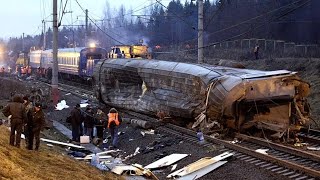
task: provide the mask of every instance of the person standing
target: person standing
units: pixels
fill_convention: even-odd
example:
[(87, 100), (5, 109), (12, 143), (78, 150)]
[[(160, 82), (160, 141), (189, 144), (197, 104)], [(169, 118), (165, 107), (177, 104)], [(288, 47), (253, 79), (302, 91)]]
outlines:
[(103, 139), (103, 133), (107, 118), (105, 113), (100, 109), (98, 109), (97, 112), (96, 116), (96, 120), (95, 124), (97, 131), (97, 136), (99, 139)]
[(23, 104), (25, 108), (25, 112), (27, 115), (27, 119), (24, 125), (23, 130), (25, 136), (26, 148), (30, 147), (28, 146), (29, 140), (29, 134), (32, 133), (32, 122), (30, 122), (31, 120), (28, 116), (29, 111), (33, 108), (32, 104), (29, 100), (28, 96), (27, 95), (23, 97), (24, 104), (23, 102)]
[(71, 117), (70, 121), (71, 119), (72, 133), (72, 141), (80, 142), (80, 127), (82, 122), (81, 121), (82, 118), (81, 117), (80, 104), (77, 104), (71, 112)]
[(15, 95), (13, 98), (13, 102), (11, 102), (2, 110), (3, 114), (7, 117), (11, 115), (11, 121), (10, 125), (11, 129), (10, 136), (10, 145), (20, 148), (21, 136), (21, 135), (23, 128), (24, 123), (26, 122), (27, 116), (25, 112), (25, 108), (23, 104), (22, 105), (23, 101), (21, 97), (22, 96)]
[(120, 124), (122, 121), (121, 117), (120, 117), (118, 112), (115, 108), (111, 108), (108, 114), (108, 122), (107, 126), (111, 135), (112, 145), (113, 148), (116, 148), (118, 143), (118, 128)]
[(260, 48), (258, 44), (256, 44), (254, 50), (255, 59), (258, 60), (259, 56), (259, 50)]
[(84, 134), (88, 136), (90, 136), (91, 140), (93, 138), (93, 134), (94, 120), (94, 114), (91, 107), (89, 105), (86, 109), (85, 113), (84, 122)]
[(33, 141), (35, 138), (35, 150), (37, 151), (39, 150), (40, 142), (40, 132), (44, 129), (45, 125), (45, 116), (42, 110), (41, 104), (39, 103), (35, 103), (35, 105), (28, 113), (28, 123), (30, 123), (26, 126), (31, 127), (32, 131), (30, 133), (29, 131), (28, 145), (28, 149), (31, 150), (33, 149)]

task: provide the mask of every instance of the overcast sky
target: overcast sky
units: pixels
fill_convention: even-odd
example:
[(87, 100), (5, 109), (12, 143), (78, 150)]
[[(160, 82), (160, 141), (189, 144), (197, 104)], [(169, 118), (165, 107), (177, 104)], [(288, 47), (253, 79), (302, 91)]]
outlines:
[[(36, 35), (41, 33), (42, 29), (42, 20), (46, 18), (46, 21), (52, 21), (52, 0), (2, 0), (0, 8), (0, 20), (2, 24), (0, 31), (0, 38), (8, 39), (10, 37), (20, 37), (24, 33), (27, 35)], [(96, 19), (101, 19), (103, 16), (103, 11), (106, 6), (106, 1), (108, 1), (112, 9), (119, 8), (121, 4), (125, 5), (126, 9), (139, 9), (149, 5), (156, 2), (155, 0), (77, 0), (83, 8), (88, 9), (90, 17)], [(74, 24), (80, 24), (79, 20), (84, 20), (84, 14), (76, 2), (76, 0), (68, 0), (68, 3), (66, 7), (66, 11), (71, 11), (74, 13), (68, 13), (64, 15), (63, 19), (62, 24), (70, 24), (74, 21)], [(171, 1), (169, 0), (163, 0), (161, 1), (165, 6)], [(47, 27), (52, 27), (52, 22), (47, 22)], [(58, 13), (59, 15), (60, 4), (60, 0), (58, 0)], [(63, 0), (64, 4), (67, 0)], [(78, 16), (78, 23), (77, 21)]]

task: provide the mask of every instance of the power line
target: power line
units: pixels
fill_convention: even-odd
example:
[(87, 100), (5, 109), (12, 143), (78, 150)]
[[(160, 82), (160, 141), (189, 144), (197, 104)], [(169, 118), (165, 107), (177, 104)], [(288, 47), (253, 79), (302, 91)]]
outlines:
[(133, 10), (129, 13), (117, 16), (111, 18), (103, 19), (104, 20), (110, 20), (118, 18), (122, 16), (124, 17), (125, 16), (131, 15), (135, 12), (137, 12), (147, 8), (154, 5), (155, 4), (157, 3), (153, 3), (149, 5), (144, 7), (137, 10)]
[[(175, 13), (173, 12), (169, 12), (173, 14), (183, 22), (189, 26), (194, 30), (197, 31), (197, 29), (191, 24), (184, 19), (179, 16)], [(158, 0), (156, 0), (157, 3), (164, 7), (168, 10), (170, 10)]]
[[(226, 28), (221, 29), (207, 34), (208, 38), (211, 35), (226, 31), (227, 30), (234, 28), (243, 24), (249, 23), (251, 21), (257, 19), (261, 17), (266, 16), (282, 9), (301, 2), (305, 3), (303, 5), (310, 2), (310, 0), (298, 0), (294, 2), (280, 7), (275, 9), (259, 15), (254, 17), (241, 22), (234, 25), (230, 26)], [(178, 43), (181, 44), (192, 41), (196, 40), (199, 38), (194, 38)]]
[(228, 30), (243, 24), (259, 18), (275, 12), (279, 10), (290, 6), (303, 1), (307, 2), (307, 3), (311, 1), (309, 0), (300, 0), (296, 1), (292, 3), (285, 5), (273, 10), (269, 11), (266, 13), (264, 13), (255, 17), (249, 19), (241, 22), (237, 24), (231, 26), (217, 31), (207, 34), (209, 36), (223, 31)]
[[(88, 15), (89, 20), (102, 32), (111, 39), (121, 44), (122, 45), (123, 45), (125, 44), (121, 42), (114, 38), (108, 34), (97, 25)], [(79, 4), (78, 0), (76, 0), (76, 2), (80, 8), (81, 8), (84, 13), (85, 13), (85, 9)]]
[[(250, 32), (255, 29), (257, 29), (265, 25), (263, 24), (260, 25), (255, 27), (254, 28), (242, 33), (220, 41), (208, 44), (202, 47), (205, 48), (213, 46), (224, 42), (229, 41), (242, 36)], [(302, 1), (304, 1), (304, 3), (297, 7), (285, 13), (274, 19), (271, 19), (267, 22), (269, 23), (274, 20), (277, 20), (288, 15), (289, 14), (302, 7), (309, 3), (312, 0), (305, 0), (307, 1), (301, 0)], [(185, 52), (194, 51), (198, 49), (199, 48), (194, 48), (192, 49), (182, 50), (178, 51), (164, 52), (155, 52), (153, 53), (160, 54), (170, 54), (180, 52)], [(286, 5), (276, 9), (277, 10), (284, 8), (284, 7), (288, 5)], [(297, 1), (291, 4), (289, 5), (291, 5), (299, 1)], [(272, 11), (274, 11), (273, 9)], [(248, 21), (247, 19), (246, 21)]]
[[(64, 7), (62, 8), (62, 12), (60, 20), (58, 23), (58, 27), (59, 25), (60, 27), (61, 23), (63, 16), (66, 12), (65, 11), (67, 4), (68, 0), (66, 0)], [(62, 3), (62, 0), (61, 0), (61, 4)], [(62, 6), (63, 5), (61, 5), (61, 6)]]

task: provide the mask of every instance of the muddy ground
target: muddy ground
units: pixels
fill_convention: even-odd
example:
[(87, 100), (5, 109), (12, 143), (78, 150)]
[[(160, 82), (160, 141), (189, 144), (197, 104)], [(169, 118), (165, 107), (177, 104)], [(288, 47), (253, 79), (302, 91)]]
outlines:
[[(120, 127), (120, 131), (123, 132), (119, 139), (119, 149), (123, 150), (117, 155), (122, 158), (122, 159), (128, 155), (133, 153), (138, 146), (141, 153), (126, 161), (123, 163), (130, 164), (137, 163), (144, 166), (155, 161), (160, 158), (173, 153), (183, 153), (190, 154), (188, 157), (178, 162), (178, 166), (176, 170), (185, 166), (203, 157), (212, 157), (222, 153), (223, 147), (215, 146), (205, 148), (196, 143), (191, 143), (179, 138), (173, 137), (165, 133), (158, 132), (156, 128), (156, 134), (152, 135), (147, 134), (143, 137), (141, 134), (142, 129), (123, 123)], [(218, 169), (206, 175), (202, 179), (250, 179), (254, 180), (265, 179), (286, 179), (283, 177), (279, 177), (278, 175), (235, 158), (230, 158), (227, 163)], [(12, 91), (23, 94), (30, 91), (30, 89), (36, 85), (41, 88), (41, 85), (32, 81), (27, 82), (16, 80), (6, 80), (0, 79), (0, 99), (2, 99), (2, 105), (5, 105)], [(60, 92), (61, 99), (65, 99), (70, 108), (57, 111), (51, 106), (45, 110), (47, 119), (59, 121), (65, 125), (69, 126), (66, 122), (66, 118), (70, 113), (71, 110), (78, 102), (79, 104), (82, 98), (77, 96), (71, 95), (67, 92)], [(54, 129), (46, 131), (46, 137), (50, 137), (65, 142), (69, 140), (65, 137), (64, 137)], [(164, 179), (170, 172), (171, 166), (166, 168), (154, 171), (155, 175), (160, 179)], [(146, 147), (152, 144), (156, 146), (152, 149)], [(61, 147), (61, 153), (66, 153), (65, 149)]]

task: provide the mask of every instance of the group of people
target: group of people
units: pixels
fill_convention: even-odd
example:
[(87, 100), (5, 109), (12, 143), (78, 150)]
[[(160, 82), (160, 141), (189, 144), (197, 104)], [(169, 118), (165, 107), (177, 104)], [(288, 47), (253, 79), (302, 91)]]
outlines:
[(28, 96), (22, 97), (18, 95), (15, 95), (12, 100), (12, 101), (8, 103), (2, 111), (5, 116), (10, 118), (10, 126), (11, 130), (10, 135), (10, 145), (20, 148), (21, 140), (21, 134), (24, 133), (26, 142), (26, 148), (33, 151), (34, 141), (35, 139), (35, 150), (39, 150), (40, 144), (40, 132), (44, 129), (45, 125), (45, 116), (42, 110), (41, 103), (34, 103), (30, 102)]
[[(70, 119), (72, 130), (72, 140), (78, 142), (80, 141), (80, 135), (87, 135), (92, 139), (96, 137), (102, 140), (106, 133), (105, 129), (109, 131), (111, 136), (111, 147), (118, 147), (118, 128), (122, 120), (118, 112), (114, 107), (110, 109), (108, 114), (106, 115), (101, 109), (97, 109), (96, 114), (91, 106), (87, 106), (85, 111), (83, 113), (80, 108), (80, 104), (77, 104), (71, 112)], [(94, 129), (96, 130), (94, 134)]]

